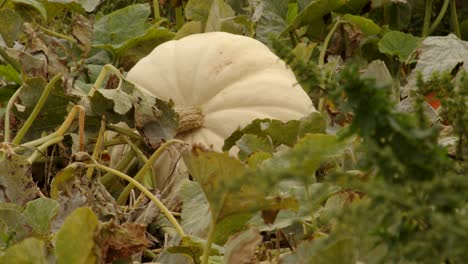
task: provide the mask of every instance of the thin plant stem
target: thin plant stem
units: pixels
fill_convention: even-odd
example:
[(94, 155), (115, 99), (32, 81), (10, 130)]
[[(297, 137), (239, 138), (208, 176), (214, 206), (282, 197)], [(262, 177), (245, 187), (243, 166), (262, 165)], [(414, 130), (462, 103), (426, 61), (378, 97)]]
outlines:
[(89, 96), (93, 96), (94, 92), (99, 89), (101, 89), (104, 85), (104, 84), (109, 72), (113, 73), (118, 76), (120, 80), (123, 80), (124, 78), (121, 72), (115, 67), (111, 64), (106, 64), (101, 71), (98, 76), (93, 86), (89, 92), (88, 93)]
[(111, 130), (118, 133), (119, 134), (126, 136), (132, 139), (138, 140), (142, 138), (138, 135), (139, 134), (134, 133), (134, 130), (119, 126), (110, 124), (107, 124), (106, 127)]
[(55, 133), (61, 136), (64, 135), (69, 128), (73, 122), (77, 113), (81, 116), (84, 116), (85, 114), (85, 110), (83, 106), (79, 105), (75, 105), (67, 116), (67, 117), (65, 120), (59, 128)]
[[(117, 164), (114, 169), (120, 171), (124, 171), (129, 165), (133, 160), (135, 154), (133, 150), (129, 150), (125, 155)], [(101, 183), (106, 186), (111, 183), (115, 176), (112, 173), (108, 172), (106, 174), (101, 177)]]
[[(175, 139), (171, 139), (166, 142), (158, 148), (148, 160), (134, 177), (136, 181), (141, 181), (143, 178), (146, 172), (152, 167), (155, 162), (166, 149), (168, 147), (173, 144), (177, 143), (181, 144), (185, 144), (185, 142), (181, 140)], [(133, 188), (132, 184), (128, 184), (125, 188), (121, 193), (117, 200), (117, 203), (121, 205), (124, 204), (127, 200), (130, 193)]]
[(450, 0), (451, 19), (453, 28), (455, 35), (459, 38), (461, 38), (461, 33), (458, 19), (456, 5), (456, 0)]
[(79, 105), (75, 105), (70, 112), (65, 120), (59, 128), (58, 130), (51, 134), (41, 138), (21, 144), (21, 146), (15, 147), (15, 150), (19, 148), (20, 147), (34, 147), (43, 144), (48, 141), (52, 140), (58, 136), (63, 136), (68, 129), (71, 125), (78, 111), (80, 115), (80, 116), (85, 114), (85, 112), (84, 107)]
[(183, 26), (184, 22), (184, 17), (182, 11), (182, 6), (180, 6), (175, 9), (176, 21), (176, 28), (177, 30), (181, 28)]
[(153, 7), (154, 17), (155, 21), (159, 21), (161, 19), (159, 7), (159, 0), (153, 0)]
[(176, 230), (180, 237), (185, 237), (185, 234), (182, 228), (175, 218), (163, 203), (156, 197), (147, 189), (142, 185), (131, 177), (121, 172), (116, 170), (100, 164), (93, 160), (94, 164), (88, 164), (87, 167), (94, 167), (104, 171), (110, 172), (115, 175), (129, 182), (133, 185), (149, 198), (149, 199), (153, 201), (156, 205), (167, 218)]
[(4, 140), (5, 142), (9, 142), (10, 140), (10, 118), (11, 108), (12, 108), (15, 101), (19, 95), (23, 87), (24, 86), (20, 86), (15, 92), (8, 102), (7, 106), (6, 107), (4, 127)]
[(27, 142), (15, 147), (15, 151), (20, 148), (31, 148), (42, 144), (56, 137), (56, 136), (55, 132), (44, 137)]
[(73, 38), (66, 35), (55, 32), (44, 27), (38, 24), (36, 24), (40, 29), (50, 35), (58, 38), (67, 40), (71, 42), (72, 43), (76, 44), (77, 42), (77, 40)]
[(214, 235), (216, 226), (215, 218), (214, 220), (213, 216), (210, 222), (210, 226), (208, 231), (207, 238), (204, 249), (203, 253), (202, 258), (201, 264), (208, 264), (211, 248), (214, 239)]
[(39, 100), (34, 108), (32, 112), (29, 116), (26, 121), (16, 135), (12, 142), (14, 144), (19, 144), (26, 134), (45, 104), (46, 101), (51, 92), (55, 87), (55, 84), (61, 79), (62, 75), (63, 74), (59, 73), (51, 79), (49, 83), (46, 86)]
[(425, 5), (425, 14), (423, 24), (422, 37), (426, 37), (430, 34), (428, 33), (429, 31), (431, 22), (432, 12), (432, 0), (426, 0)]
[[(106, 126), (105, 116), (103, 116), (103, 118), (101, 120), (101, 124), (96, 143), (95, 144), (94, 149), (92, 154), (92, 158), (95, 160), (98, 160), (101, 155), (104, 139), (104, 135)], [(94, 172), (94, 168), (92, 167), (87, 169), (86, 178), (91, 179)]]
[(31, 164), (35, 161), (37, 160), (41, 153), (45, 152), (48, 147), (58, 143), (62, 141), (64, 137), (62, 136), (56, 136), (56, 137), (46, 142), (36, 149), (31, 156), (27, 158), (28, 162)]
[(319, 66), (323, 66), (325, 63), (325, 57), (328, 46), (331, 39), (334, 33), (338, 27), (341, 22), (338, 20), (337, 20), (327, 35), (323, 43), (322, 48), (320, 52), (319, 58), (318, 62)]
[(445, 15), (449, 5), (449, 0), (444, 0), (443, 5), (439, 13), (434, 22), (431, 26), (429, 30), (428, 35), (431, 35), (439, 25)]
[(136, 154), (140, 162), (144, 163), (148, 162), (148, 159), (135, 143), (132, 142), (129, 138), (125, 137), (123, 137), (123, 139)]

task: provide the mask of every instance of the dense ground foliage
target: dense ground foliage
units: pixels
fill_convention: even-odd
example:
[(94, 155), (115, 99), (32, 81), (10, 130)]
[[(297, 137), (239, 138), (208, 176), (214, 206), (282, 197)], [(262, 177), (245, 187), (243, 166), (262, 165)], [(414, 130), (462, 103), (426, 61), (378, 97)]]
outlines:
[[(167, 0), (154, 1), (106, 0), (0, 0), (0, 263), (231, 263), (464, 263), (467, 257), (468, 225), (468, 74), (468, 5), (460, 0)], [(170, 102), (142, 95), (125, 77), (128, 70), (159, 44), (193, 34), (213, 31), (223, 31), (255, 38), (262, 42), (287, 63), (319, 111), (305, 118), (284, 123), (277, 120), (255, 120), (250, 125), (235, 132), (225, 141), (224, 151), (236, 145), (240, 151), (237, 159), (198, 147), (187, 148), (174, 139), (179, 119)], [(191, 176), (166, 193), (150, 168), (164, 148), (180, 147)], [(115, 163), (109, 161), (110, 146), (128, 144), (128, 152)], [(117, 125), (121, 121), (140, 132)]]

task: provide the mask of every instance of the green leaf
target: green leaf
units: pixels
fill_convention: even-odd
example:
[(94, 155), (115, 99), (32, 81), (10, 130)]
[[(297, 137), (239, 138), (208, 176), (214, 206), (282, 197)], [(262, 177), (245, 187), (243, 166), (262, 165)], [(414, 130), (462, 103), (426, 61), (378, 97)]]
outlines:
[(370, 0), (347, 0), (345, 5), (344, 5), (336, 11), (337, 13), (344, 14), (354, 14), (358, 15), (366, 4), (370, 2)]
[[(4, 9), (0, 9), (0, 17), (2, 17), (2, 23), (0, 23), (0, 34), (7, 45), (8, 46), (13, 46), (14, 42), (18, 37), (21, 32), (23, 23), (21, 16), (12, 9), (6, 8)], [(0, 75), (3, 75), (1, 71)]]
[(186, 18), (189, 20), (207, 22), (213, 0), (189, 0), (185, 6), (184, 10)]
[(181, 222), (183, 230), (188, 234), (200, 237), (205, 237), (207, 233), (210, 224), (211, 216), (208, 202), (202, 188), (199, 183), (191, 181), (185, 180), (181, 184), (179, 194), (183, 203), (181, 212), (182, 216)]
[[(209, 209), (209, 205), (205, 195), (199, 183), (186, 180), (181, 184), (180, 195), (183, 203), (182, 212), (182, 229), (188, 234), (199, 237), (206, 237), (211, 219), (211, 213)], [(238, 231), (246, 228), (245, 223), (251, 218), (251, 214), (241, 214), (225, 218), (216, 225), (214, 236), (214, 242), (218, 244), (224, 244), (230, 235)]]
[(135, 46), (139, 43), (152, 39), (165, 38), (169, 35), (174, 36), (175, 34), (164, 28), (146, 25), (146, 23), (151, 12), (149, 5), (145, 4), (137, 4), (133, 5), (130, 5), (100, 18), (94, 25), (94, 38), (91, 44), (95, 47), (107, 49), (118, 55), (122, 54), (131, 47)]
[(376, 23), (370, 19), (364, 17), (353, 15), (347, 14), (342, 17), (342, 19), (355, 25), (363, 32), (365, 36), (375, 35), (376, 34), (380, 33), (381, 29)]
[(375, 60), (370, 63), (367, 68), (365, 73), (362, 74), (362, 77), (371, 79), (375, 79), (377, 84), (378, 83), (382, 85), (382, 86), (386, 86), (390, 87), (393, 83), (393, 78), (390, 73), (384, 61), (379, 60)]
[(414, 51), (418, 46), (420, 42), (420, 38), (414, 36), (410, 34), (405, 33), (398, 31), (388, 31), (382, 38), (378, 43), (379, 51), (390, 56), (397, 56), (401, 62), (406, 62)]
[(176, 40), (180, 39), (186, 36), (188, 36), (194, 34), (202, 33), (204, 29), (203, 27), (203, 23), (200, 21), (191, 21), (189, 22), (184, 24), (178, 31), (175, 37), (173, 38)]
[(130, 95), (126, 93), (119, 89), (100, 89), (95, 92), (98, 92), (105, 98), (112, 101), (114, 106), (113, 109), (117, 114), (123, 115), (129, 112), (132, 108), (132, 100)]
[(94, 238), (94, 234), (98, 227), (99, 222), (96, 216), (90, 208), (83, 207), (77, 209), (66, 218), (63, 225), (56, 235), (55, 255), (56, 255), (58, 264), (78, 264), (95, 263), (96, 257), (93, 251), (93, 247), (95, 246)]
[(255, 152), (251, 154), (246, 161), (246, 162), (249, 167), (249, 168), (254, 169), (258, 167), (264, 161), (271, 158), (272, 156), (272, 154), (271, 153), (261, 152)]
[(27, 203), (25, 211), (23, 213), (28, 221), (29, 225), (33, 228), (36, 233), (43, 235), (47, 235), (50, 230), (50, 223), (53, 218), (57, 215), (60, 207), (57, 201), (47, 198), (41, 198), (34, 200)]
[(11, 0), (12, 2), (16, 4), (20, 4), (28, 6), (33, 8), (37, 11), (38, 11), (41, 16), (42, 16), (44, 20), (47, 20), (47, 11), (42, 3), (42, 1), (32, 0)]
[(151, 146), (157, 148), (163, 139), (167, 140), (176, 137), (178, 125), (179, 118), (176, 112), (172, 108), (172, 104), (151, 96), (142, 94), (138, 91), (135, 90), (133, 97), (135, 108), (135, 123), (136, 127), (140, 133)]
[(120, 89), (97, 89), (90, 98), (90, 103), (92, 111), (94, 115), (99, 116), (106, 115), (107, 120), (112, 123), (118, 123), (118, 122), (131, 120), (131, 116), (133, 115), (133, 111), (129, 111), (133, 108), (132, 100), (132, 96), (128, 94)]
[(26, 219), (21, 212), (21, 208), (16, 204), (4, 203), (0, 203), (0, 238), (1, 236), (0, 245), (4, 248), (8, 247), (10, 244), (20, 240), (30, 235), (31, 228), (28, 224)]
[(0, 76), (1, 76), (7, 81), (16, 82), (14, 83), (21, 84), (21, 79), (20, 75), (15, 69), (12, 65), (8, 64), (6, 65), (0, 65)]
[(260, 152), (272, 153), (274, 150), (271, 140), (268, 139), (270, 138), (255, 136), (257, 135), (245, 134), (237, 141), (236, 142), (236, 146), (238, 146), (240, 151), (239, 151), (238, 155), (241, 160), (245, 160), (246, 159), (252, 154), (256, 152)]
[(327, 14), (339, 8), (345, 4), (347, 0), (307, 0), (303, 1), (300, 1), (304, 3), (299, 5), (300, 12), (282, 33), (287, 32), (292, 30), (297, 29), (302, 26), (309, 24), (313, 22)]
[(288, 25), (285, 19), (288, 10), (288, 6), (289, 0), (262, 0), (255, 8), (255, 12), (252, 19), (256, 24), (256, 38), (260, 41), (266, 44), (271, 44), (270, 35), (279, 36)]
[(235, 158), (229, 157), (227, 153), (205, 152), (198, 148), (194, 148), (191, 153), (185, 153), (184, 158), (190, 173), (197, 182), (199, 182), (209, 202), (210, 208), (214, 221), (218, 222), (227, 217), (242, 214), (252, 213), (263, 210), (297, 209), (298, 205), (295, 199), (291, 197), (282, 195), (274, 195), (270, 194), (271, 187), (278, 183), (273, 178), (263, 176), (257, 177), (254, 171), (249, 170), (244, 164)]
[(305, 63), (309, 61), (312, 55), (314, 48), (318, 45), (315, 43), (311, 43), (306, 45), (305, 43), (298, 43), (294, 49), (291, 52), (295, 55), (296, 59), (300, 60)]
[(94, 26), (94, 37), (92, 44), (97, 46), (109, 44), (116, 48), (123, 46), (128, 40), (143, 35), (146, 30), (145, 22), (146, 22), (151, 12), (148, 4), (136, 4), (135, 5), (131, 5), (104, 16), (97, 20)]
[(312, 112), (309, 116), (299, 120), (292, 120), (285, 123), (278, 120), (266, 119), (257, 119), (242, 129), (239, 129), (232, 133), (232, 135), (226, 139), (223, 147), (223, 151), (227, 151), (241, 139), (243, 135), (248, 134), (256, 135), (271, 140), (274, 147), (276, 147), (282, 144), (289, 146), (293, 146), (297, 142), (298, 137), (302, 137), (306, 133), (320, 133), (325, 131), (326, 125), (325, 121), (319, 112)]
[(82, 6), (85, 11), (87, 12), (91, 12), (95, 10), (96, 8), (101, 2), (100, 0), (60, 0), (60, 3), (64, 3), (68, 4), (73, 3), (77, 3), (81, 6)]
[(308, 134), (300, 139), (292, 149), (279, 153), (271, 159), (264, 162), (257, 173), (257, 177), (262, 178), (267, 177), (273, 181), (279, 181), (285, 179), (291, 179), (300, 180), (308, 184), (316, 182), (314, 176), (316, 171), (324, 161), (338, 156), (343, 152), (345, 142), (340, 142), (336, 136), (323, 134)]
[(48, 263), (46, 256), (46, 246), (45, 242), (39, 239), (31, 237), (33, 238), (27, 238), (20, 242), (8, 248), (0, 258), (0, 263), (30, 264), (44, 264)]
[(38, 189), (36, 183), (33, 181), (31, 167), (30, 163), (22, 156), (15, 154), (8, 145), (3, 145), (0, 149), (0, 184), (2, 191), (2, 195), (0, 195), (0, 202), (9, 202), (23, 205), (34, 199), (38, 196)]
[(206, 22), (205, 32), (221, 31), (223, 27), (224, 22), (228, 22), (229, 21), (224, 21), (228, 18), (234, 17), (235, 15), (234, 11), (232, 9), (228, 4), (223, 1), (225, 0), (213, 0), (211, 5), (209, 14), (208, 18)]
[(298, 4), (296, 3), (288, 3), (288, 9), (285, 20), (289, 25), (297, 15), (298, 13)]

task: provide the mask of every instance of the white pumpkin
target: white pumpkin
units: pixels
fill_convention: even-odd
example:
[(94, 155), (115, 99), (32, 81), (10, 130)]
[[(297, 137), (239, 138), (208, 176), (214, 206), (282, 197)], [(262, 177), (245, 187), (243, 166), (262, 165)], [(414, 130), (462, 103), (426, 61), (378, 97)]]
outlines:
[[(176, 109), (188, 109), (200, 113), (198, 121), (188, 125), (190, 131), (183, 131), (178, 137), (188, 143), (198, 143), (212, 148), (216, 151), (220, 151), (226, 138), (230, 136), (236, 129), (246, 126), (255, 119), (262, 118), (268, 118), (286, 121), (301, 118), (316, 110), (309, 97), (298, 83), (292, 71), (274, 54), (263, 43), (248, 37), (221, 32), (206, 33), (191, 35), (179, 40), (170, 41), (158, 46), (146, 57), (141, 60), (128, 72), (127, 79), (144, 91), (151, 95), (166, 101), (173, 100)], [(182, 120), (185, 114), (180, 112)]]
[[(313, 104), (309, 97), (298, 83), (292, 71), (262, 43), (252, 38), (221, 32), (212, 32), (192, 35), (179, 40), (170, 41), (156, 47), (149, 55), (138, 62), (128, 73), (126, 78), (140, 89), (148, 94), (167, 101), (172, 100), (182, 122), (181, 131), (176, 137), (190, 144), (196, 143), (220, 152), (225, 141), (236, 129), (242, 128), (259, 118), (269, 118), (284, 121), (299, 119), (315, 111)], [(184, 162), (178, 162), (178, 167), (174, 170), (173, 166), (179, 157), (177, 150), (173, 148), (155, 164), (157, 183), (167, 187), (169, 182), (178, 181), (180, 177), (186, 177)], [(235, 149), (230, 153), (235, 155)]]

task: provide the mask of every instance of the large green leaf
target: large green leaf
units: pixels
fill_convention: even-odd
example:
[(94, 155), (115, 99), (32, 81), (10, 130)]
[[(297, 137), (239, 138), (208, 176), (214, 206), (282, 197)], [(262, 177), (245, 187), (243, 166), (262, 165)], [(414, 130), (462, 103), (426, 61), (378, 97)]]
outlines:
[(316, 182), (315, 173), (322, 163), (338, 156), (344, 151), (345, 142), (340, 142), (336, 136), (323, 134), (308, 134), (300, 139), (292, 149), (277, 153), (272, 159), (264, 161), (259, 170), (256, 177), (262, 178), (267, 177), (271, 181), (279, 181), (283, 179), (291, 179), (300, 180), (308, 184)]
[(110, 45), (116, 49), (121, 47), (132, 38), (139, 37), (144, 34), (147, 28), (145, 24), (151, 12), (149, 6), (145, 4), (138, 4), (134, 5), (131, 5), (104, 16), (97, 20), (94, 26), (94, 38), (92, 44), (97, 46), (106, 45)]
[[(209, 209), (209, 205), (206, 197), (199, 183), (190, 181), (187, 180), (181, 184), (180, 194), (183, 203), (182, 212), (182, 226), (186, 233), (187, 234), (200, 237), (206, 237), (210, 223), (211, 217), (211, 213)], [(250, 218), (252, 214), (240, 214), (225, 218), (217, 223), (214, 236), (214, 242), (220, 244), (224, 244), (230, 235), (238, 231), (246, 228), (245, 224)]]
[[(313, 112), (308, 116), (300, 120), (292, 120), (285, 123), (278, 120), (266, 119), (258, 119), (253, 121), (252, 123), (241, 129), (236, 130), (231, 136), (226, 139), (223, 148), (225, 152), (238, 143), (245, 145), (245, 140), (239, 143), (239, 141), (244, 135), (249, 134), (258, 136), (264, 139), (268, 139), (274, 147), (281, 145), (293, 146), (299, 138), (303, 136), (307, 133), (321, 133), (325, 132), (326, 124), (321, 114), (317, 112)], [(257, 148), (257, 150), (265, 150), (265, 142), (262, 148)]]
[(270, 36), (277, 36), (281, 34), (287, 26), (286, 18), (288, 7), (289, 0), (262, 0), (255, 8), (255, 12), (252, 19), (256, 24), (256, 38), (263, 43), (267, 44), (271, 43)]
[(149, 5), (145, 4), (134, 4), (136, 5), (131, 5), (104, 16), (97, 20), (94, 26), (94, 38), (91, 44), (95, 47), (107, 49), (119, 55), (123, 54), (125, 51), (141, 42), (150, 40), (151, 39), (165, 38), (169, 35), (176, 35), (166, 29), (161, 27), (151, 26), (146, 23), (151, 13)]
[(56, 235), (55, 255), (56, 255), (58, 264), (80, 264), (95, 263), (96, 259), (95, 253), (92, 251), (95, 244), (94, 239), (94, 234), (98, 226), (98, 219), (91, 209), (84, 207), (77, 209), (65, 219), (65, 221), (63, 225)]
[(275, 185), (275, 180), (268, 177), (257, 177), (254, 171), (249, 170), (243, 163), (225, 153), (209, 152), (196, 148), (183, 157), (186, 163), (190, 173), (197, 182), (199, 182), (207, 198), (214, 221), (218, 222), (224, 218), (235, 215), (251, 213), (261, 210), (297, 209), (297, 203), (295, 199), (291, 197), (282, 195), (274, 195), (270, 193), (271, 187)]
[(410, 34), (397, 31), (389, 31), (381, 39), (378, 44), (380, 52), (392, 56), (397, 56), (401, 62), (406, 62), (410, 56), (418, 46), (420, 42), (420, 38), (414, 36)]

